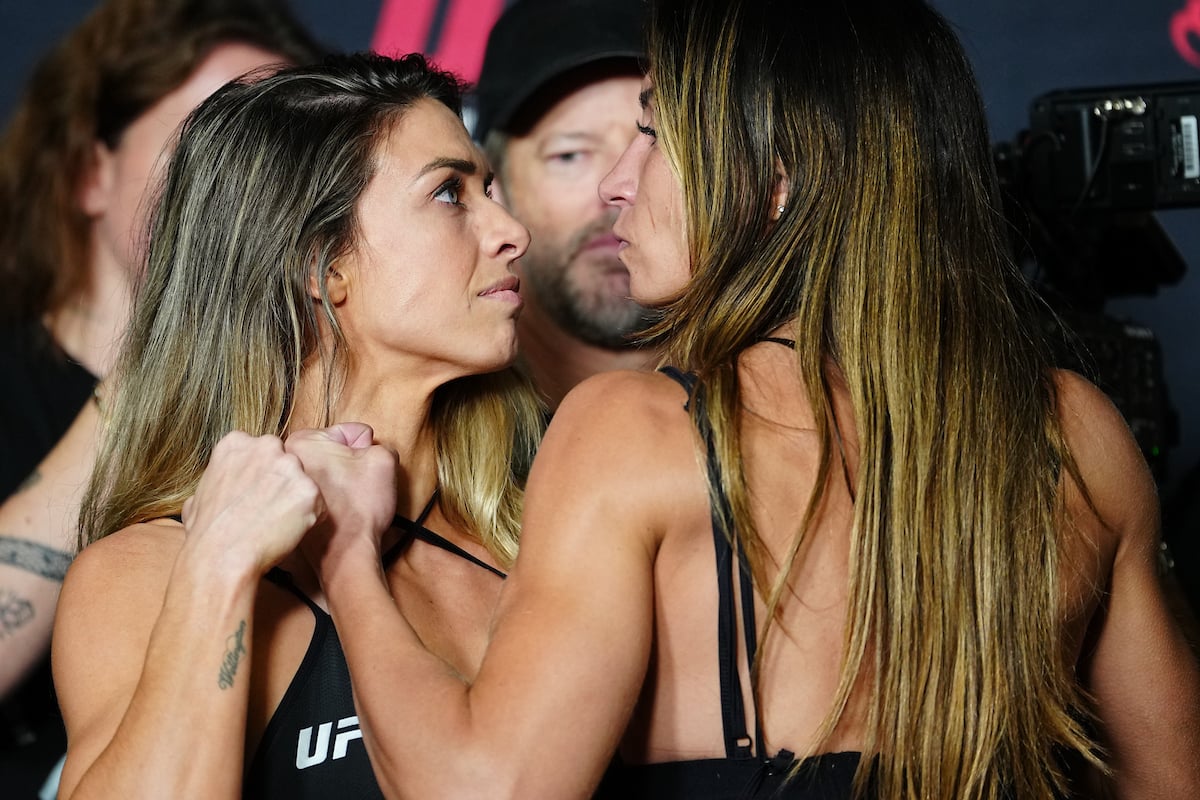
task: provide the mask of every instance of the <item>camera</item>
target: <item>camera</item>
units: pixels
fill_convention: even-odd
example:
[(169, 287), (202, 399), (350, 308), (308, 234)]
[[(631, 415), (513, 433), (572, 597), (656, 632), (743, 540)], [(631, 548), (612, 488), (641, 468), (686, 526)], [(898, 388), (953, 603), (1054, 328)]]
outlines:
[(1158, 481), (1165, 482), (1168, 450), (1178, 441), (1177, 421), (1168, 399), (1160, 346), (1149, 327), (1103, 313), (1105, 301), (1113, 297), (1151, 294), (1182, 279), (1187, 265), (1153, 213), (1158, 209), (1200, 207), (1200, 82), (1169, 83), (1057, 90), (1038, 96), (1030, 103), (1029, 126), (1012, 141), (995, 145), (993, 151), (1015, 258), (1047, 305), (1046, 330), (1060, 366), (1080, 371), (1099, 385), (1122, 411)]

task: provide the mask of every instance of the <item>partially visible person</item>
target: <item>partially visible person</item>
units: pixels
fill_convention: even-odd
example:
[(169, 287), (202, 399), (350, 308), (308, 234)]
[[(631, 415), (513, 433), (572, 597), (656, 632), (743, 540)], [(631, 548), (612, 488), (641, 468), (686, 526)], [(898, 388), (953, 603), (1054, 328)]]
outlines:
[(0, 726), (0, 783), (24, 796), (25, 781), (42, 777), (66, 746), (51, 689), (47, 656), (58, 589), (71, 558), (79, 497), (93, 462), (99, 415), (93, 395), (109, 371), (128, 316), (130, 285), (138, 268), (147, 200), (159, 170), (159, 160), (179, 122), (199, 101), (228, 80), (266, 65), (317, 59), (320, 49), (282, 3), (256, 0), (106, 0), (39, 62), (0, 146), (0, 270), (5, 289), (0, 295), (0, 368), (8, 387), (0, 398), (0, 604)]
[[(389, 529), (376, 571), (393, 587), (390, 604), (459, 675), (474, 675), (486, 644), (494, 603), (516, 550), (525, 475), (541, 433), (544, 412), (529, 382), (513, 368), (521, 300), (512, 266), (528, 245), (528, 232), (489, 195), (490, 172), (459, 117), (461, 85), (414, 54), (401, 60), (358, 54), (222, 88), (185, 121), (154, 216), (145, 281), (137, 291), (130, 330), (105, 402), (106, 430), (80, 518), (85, 547), (68, 571), (55, 623), (53, 670), (70, 742), (59, 797), (381, 798), (355, 712), (359, 704), (316, 575), (295, 547), (337, 569), (322, 520), (356, 518)], [(317, 478), (360, 493), (356, 499), (323, 501)], [(316, 451), (337, 454), (307, 477), (299, 465)], [(404, 703), (405, 688), (391, 685), (379, 702)], [(346, 420), (358, 421), (321, 432), (306, 430)]]
[(497, 176), (494, 186), (497, 198), (531, 231), (531, 246), (519, 265), (527, 305), (518, 324), (522, 362), (552, 410), (575, 384), (597, 372), (619, 368), (634, 369), (651, 365), (656, 353), (634, 341), (649, 321), (649, 312), (630, 298), (628, 272), (617, 256), (618, 243), (610, 231), (616, 214), (599, 199), (598, 184), (636, 133), (631, 123), (638, 111), (637, 99), (643, 70), (645, 4), (639, 0), (521, 0), (505, 10), (491, 31), (475, 96), (477, 113), (474, 136), (482, 142)]
[[(919, 798), (1200, 797), (1200, 670), (1169, 609), (1158, 572), (1158, 511), (1153, 481), (1129, 429), (1106, 396), (1076, 374), (1054, 370), (1036, 320), (1037, 301), (1012, 261), (1000, 208), (985, 115), (968, 61), (951, 27), (923, 0), (658, 0), (653, 10), (641, 132), (600, 188), (619, 213), (615, 225), (634, 298), (665, 312), (654, 330), (675, 370), (597, 374), (572, 390), (557, 410), (529, 476), (520, 555), (501, 596), (493, 635), (477, 676), (457, 675), (396, 612), (378, 569), (380, 529), (332, 510), (334, 557), (315, 561), (343, 646), (380, 783), (393, 796), (564, 798), (643, 798)], [(321, 476), (333, 453), (300, 454), (330, 506), (369, 499)], [(1076, 763), (1091, 764), (1102, 787), (1081, 782)], [(379, 700), (403, 686), (403, 700)]]

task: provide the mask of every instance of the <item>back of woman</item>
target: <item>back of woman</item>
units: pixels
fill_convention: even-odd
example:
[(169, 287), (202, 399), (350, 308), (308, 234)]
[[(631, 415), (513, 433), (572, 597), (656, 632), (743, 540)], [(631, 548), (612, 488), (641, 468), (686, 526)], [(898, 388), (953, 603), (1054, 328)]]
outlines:
[[(736, 556), (727, 539), (736, 528), (721, 521), (721, 495), (714, 501), (708, 491), (709, 469), (721, 470), (716, 458), (704, 457), (706, 442), (684, 406), (690, 403), (706, 422), (704, 397), (688, 399), (688, 386), (649, 376), (629, 377), (647, 383), (638, 391), (651, 402), (661, 438), (638, 454), (647, 466), (635, 480), (653, 480), (659, 491), (677, 501), (654, 557), (654, 645), (644, 689), (601, 795), (617, 797), (737, 797), (747, 784), (785, 776), (793, 764), (786, 756), (764, 770), (763, 763), (784, 751), (806, 754), (820, 731), (838, 687), (847, 603), (853, 505), (845, 477), (857, 467), (853, 423), (843, 391), (839, 403), (849, 459), (824, 476), (825, 493), (787, 585), (788, 600), (779, 609), (771, 636), (761, 642), (757, 635), (770, 615), (763, 595), (750, 588), (748, 565), (740, 546)], [(770, 340), (747, 348), (740, 357), (741, 412), (741, 461), (750, 491), (750, 512), (763, 554), (773, 564), (785, 564), (807, 498), (822, 477), (820, 443), (807, 393), (798, 377), (791, 348)], [(851, 708), (821, 749), (830, 755), (808, 762), (806, 769), (821, 776), (801, 783), (844, 794), (851, 784), (865, 739), (862, 704), (868, 700), (865, 682), (851, 695)], [(646, 414), (644, 405), (632, 399), (626, 417)], [(751, 664), (758, 649), (763, 666), (752, 680)]]
[[(1068, 791), (1067, 766), (1072, 760), (1124, 771), (1123, 780), (1144, 781), (1141, 764), (1158, 763), (1151, 786), (1188, 752), (1150, 753), (1132, 718), (1138, 705), (1170, 706), (1165, 690), (1136, 699), (1110, 676), (1134, 665), (1139, 645), (1170, 654), (1164, 678), (1196, 697), (1196, 666), (1166, 610), (1156, 575), (1157, 516), (1153, 484), (1121, 418), (1099, 391), (1076, 376), (1053, 372), (1037, 330), (1037, 304), (1010, 260), (999, 210), (984, 115), (968, 62), (949, 26), (923, 3), (666, 3), (655, 4), (642, 134), (600, 190), (622, 212), (615, 226), (635, 298), (666, 311), (655, 335), (673, 363), (692, 373), (691, 432), (702, 466), (671, 456), (671, 470), (688, 472), (692, 505), (676, 514), (655, 555), (655, 641), (647, 683), (621, 751), (625, 762), (652, 763), (719, 757), (723, 726), (726, 771), (737, 750), (728, 719), (743, 716), (729, 694), (741, 688), (746, 736), (756, 757), (862, 751), (859, 785), (873, 782), (882, 796), (1047, 796)], [(735, 609), (754, 591), (754, 616), (737, 611), (740, 684), (717, 681), (715, 630), (728, 625), (712, 585), (724, 566), (703, 576), (706, 511), (712, 509), (718, 561), (723, 536), (752, 581), (737, 581)], [(1195, 742), (1195, 703), (1175, 719)], [(662, 232), (664, 216), (685, 229), (675, 242)], [(832, 758), (819, 767), (840, 772), (854, 760)], [(798, 770), (786, 757), (766, 771)], [(622, 425), (643, 411), (631, 400)], [(658, 440), (644, 458), (669, 449)], [(663, 456), (646, 475), (668, 469)]]

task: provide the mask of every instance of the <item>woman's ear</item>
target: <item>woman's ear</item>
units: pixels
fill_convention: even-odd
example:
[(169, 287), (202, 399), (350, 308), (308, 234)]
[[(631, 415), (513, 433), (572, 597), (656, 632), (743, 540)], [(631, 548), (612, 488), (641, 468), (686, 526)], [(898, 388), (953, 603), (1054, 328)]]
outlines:
[(771, 221), (777, 221), (782, 215), (786, 209), (790, 190), (790, 180), (786, 170), (777, 156), (775, 163), (774, 187), (772, 194), (770, 217)]
[[(326, 290), (330, 301), (334, 306), (339, 305), (345, 301), (348, 291), (348, 279), (338, 268), (336, 262), (326, 267), (324, 279)], [(314, 270), (310, 275), (309, 282), (309, 292), (311, 297), (315, 299), (321, 299), (321, 286), (320, 281)]]
[(93, 145), (90, 155), (80, 175), (76, 189), (76, 202), (85, 215), (92, 218), (102, 216), (109, 209), (115, 189), (115, 158), (112, 152), (103, 142), (95, 141)]

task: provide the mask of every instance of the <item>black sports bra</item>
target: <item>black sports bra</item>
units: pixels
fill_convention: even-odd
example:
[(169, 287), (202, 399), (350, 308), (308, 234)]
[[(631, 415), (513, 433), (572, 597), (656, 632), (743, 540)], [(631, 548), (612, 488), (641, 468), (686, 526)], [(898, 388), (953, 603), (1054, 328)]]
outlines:
[[(287, 572), (276, 567), (266, 574), (267, 580), (299, 598), (314, 613), (314, 631), (305, 655), (278, 706), (267, 725), (244, 778), (243, 797), (259, 800), (316, 800), (335, 796), (383, 800), (361, 738), (348, 667), (331, 617), (296, 586)], [(398, 516), (393, 522), (404, 534), (384, 555), (385, 564), (392, 563), (415, 538), (462, 557), (504, 579), (504, 574), (424, 527), (423, 523), (435, 503), (436, 494), (414, 522)], [(403, 692), (398, 692), (396, 702), (403, 702)]]

